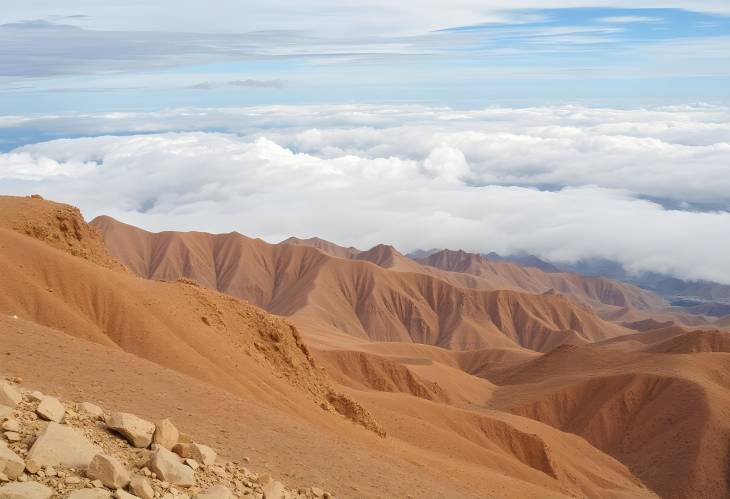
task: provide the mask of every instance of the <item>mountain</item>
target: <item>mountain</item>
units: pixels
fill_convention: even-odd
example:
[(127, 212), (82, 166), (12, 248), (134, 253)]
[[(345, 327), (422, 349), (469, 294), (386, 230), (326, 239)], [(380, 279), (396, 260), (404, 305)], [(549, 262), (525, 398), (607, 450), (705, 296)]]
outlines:
[[(730, 334), (727, 319), (691, 329), (672, 319), (673, 310), (611, 306), (617, 295), (630, 302), (645, 296), (610, 280), (582, 279), (569, 273), (549, 273), (464, 252), (439, 251), (417, 262), (385, 244), (344, 257), (323, 242), (270, 244), (235, 233), (222, 234), (162, 232), (156, 235), (102, 216), (89, 227), (76, 209), (36, 198), (0, 198), (0, 348), (2, 376), (21, 376), (28, 388), (57, 393), (66, 399), (99, 401), (108, 408), (128, 408), (148, 420), (172, 416), (181, 427), (212, 443), (226, 460), (250, 459), (253, 470), (282, 477), (295, 488), (316, 483), (343, 497), (475, 497), (725, 498), (729, 476)], [(541, 293), (487, 288), (501, 282), (522, 286), (561, 283), (569, 294), (551, 288)], [(624, 316), (637, 317), (623, 326), (602, 319), (577, 298)]]
[(525, 291), (534, 293), (557, 292), (573, 298), (579, 302), (600, 309), (602, 305), (636, 308), (640, 310), (661, 309), (666, 305), (664, 301), (654, 294), (627, 284), (600, 277), (586, 277), (573, 273), (565, 273), (545, 272), (535, 267), (523, 267), (514, 263), (501, 261), (494, 262), (481, 255), (462, 251), (442, 250), (420, 261), (424, 264), (452, 272), (466, 273), (493, 282), (503, 288), (512, 289), (516, 288)]
[[(155, 234), (103, 217), (93, 221), (92, 225), (100, 231), (113, 255), (143, 278), (169, 281), (184, 277), (218, 290), (247, 300), (273, 313), (290, 317), (304, 330), (332, 329), (360, 339), (422, 343), (460, 350), (494, 347), (523, 347), (543, 351), (565, 342), (582, 343), (629, 333), (623, 327), (603, 321), (590, 311), (554, 294), (532, 294), (508, 290), (491, 291), (457, 286), (456, 282), (469, 279), (470, 275), (449, 272), (408, 259), (390, 246), (380, 245), (358, 254), (355, 260), (336, 258), (314, 247), (286, 244), (273, 245), (237, 234), (176, 233), (166, 232)], [(515, 273), (525, 273), (515, 266)], [(436, 259), (442, 252), (428, 258)]]
[[(468, 354), (401, 342), (405, 355), (422, 368), (358, 348), (348, 359), (337, 354), (357, 345), (333, 333), (329, 376), (313, 355), (324, 358), (323, 348), (311, 349), (292, 324), (230, 295), (225, 295), (184, 278), (165, 282), (141, 278), (119, 266), (75, 209), (35, 198), (0, 198), (3, 216), (0, 231), (0, 327), (3, 376), (22, 376), (32, 389), (103, 403), (106, 407), (129, 408), (148, 420), (173, 414), (183, 428), (197, 425), (196, 432), (215, 445), (225, 460), (250, 461), (254, 471), (284, 476), (293, 487), (318, 483), (342, 497), (546, 497), (656, 497), (627, 467), (582, 439), (538, 421), (483, 406), (455, 405), (449, 401), (468, 401), (489, 383), (452, 366), (427, 366), (428, 356), (441, 351), (444, 359)], [(348, 286), (369, 280), (380, 296), (398, 302), (403, 278), (429, 292), (442, 308), (461, 300), (475, 307), (495, 299), (516, 315), (547, 313), (554, 316), (529, 319), (562, 323), (560, 315), (573, 313), (571, 303), (554, 296), (523, 305), (520, 293), (499, 294), (457, 289), (426, 276), (389, 271), (371, 263), (334, 258), (312, 248), (270, 245), (230, 234), (218, 241), (198, 234), (165, 235), (159, 244), (119, 226), (114, 237), (129, 236), (128, 245), (143, 250), (133, 264), (150, 269), (187, 269), (196, 276), (232, 283), (234, 275), (197, 266), (209, 256), (203, 251), (215, 243), (222, 252), (217, 262), (247, 261), (251, 274), (286, 277), (287, 264), (299, 270), (285, 291), (281, 282), (269, 282), (269, 295), (252, 280), (238, 287), (286, 309), (285, 296), (295, 297), (320, 280), (303, 279), (325, 262), (341, 273), (339, 281), (327, 281), (325, 288), (337, 285), (345, 298), (369, 308), (365, 294), (347, 296)], [(517, 361), (537, 355), (514, 345), (505, 357)], [(359, 342), (398, 352), (398, 346), (358, 338)], [(586, 338), (612, 336), (602, 331), (583, 332)], [(344, 278), (353, 266), (359, 274), (354, 282)], [(321, 296), (304, 295), (324, 308)], [(508, 330), (498, 332), (509, 343)], [(502, 325), (513, 319), (501, 317)]]
[[(664, 274), (648, 272), (635, 274), (627, 272), (620, 263), (611, 260), (599, 259), (587, 259), (572, 263), (559, 263), (559, 268), (587, 275), (602, 276), (631, 283), (644, 289), (650, 290), (672, 301), (686, 299), (702, 302), (730, 304), (730, 285), (707, 281), (688, 281)], [(698, 304), (694, 303), (689, 306)]]
[(317, 237), (302, 239), (294, 237), (290, 237), (280, 242), (280, 244), (288, 244), (314, 247), (332, 256), (343, 258), (355, 258), (361, 251), (353, 247), (344, 247)]
[(515, 263), (524, 267), (530, 267), (537, 268), (545, 272), (554, 273), (560, 272), (560, 270), (553, 264), (534, 255), (526, 254), (503, 256), (493, 252), (489, 252), (486, 256), (489, 260), (496, 261), (507, 261)]

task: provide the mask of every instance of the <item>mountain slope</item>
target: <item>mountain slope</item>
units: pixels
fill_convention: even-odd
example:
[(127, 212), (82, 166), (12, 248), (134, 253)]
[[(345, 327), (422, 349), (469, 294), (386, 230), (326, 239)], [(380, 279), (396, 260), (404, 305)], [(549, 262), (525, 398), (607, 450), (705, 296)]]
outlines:
[[(207, 416), (206, 426), (224, 430), (217, 441), (230, 452), (241, 452), (234, 444), (254, 440), (261, 459), (275, 464), (280, 453), (286, 462), (308, 461), (295, 467), (308, 483), (323, 481), (345, 496), (498, 497), (509, 495), (540, 498), (585, 495), (593, 497), (654, 497), (625, 466), (574, 437), (517, 416), (478, 413), (433, 402), (413, 414), (415, 396), (399, 393), (345, 391), (350, 395), (335, 395), (326, 375), (318, 368), (290, 324), (238, 299), (186, 282), (161, 282), (142, 279), (124, 271), (103, 266), (15, 230), (2, 227), (0, 231), (0, 267), (4, 272), (0, 290), (0, 311), (10, 316), (1, 320), (3, 370), (10, 369), (36, 382), (39, 389), (54, 385), (62, 395), (64, 391), (97, 392), (96, 400), (106, 400), (100, 393), (113, 379), (115, 392), (111, 400), (153, 398), (155, 411), (137, 411), (142, 415), (198, 406)], [(388, 420), (389, 438), (382, 438), (342, 418), (335, 410), (373, 430), (372, 409)], [(37, 200), (40, 223), (53, 214), (57, 206)], [(389, 377), (391, 365), (384, 361), (378, 371)], [(386, 272), (371, 263), (360, 262), (363, 266)], [(362, 395), (363, 407), (351, 397)], [(337, 479), (320, 480), (324, 472)], [(418, 425), (402, 424), (405, 416)], [(439, 432), (421, 433), (439, 425)], [(82, 384), (68, 379), (84, 379)]]
[[(430, 344), (459, 350), (520, 346), (545, 351), (563, 343), (584, 343), (629, 333), (624, 328), (601, 320), (589, 311), (569, 302), (559, 295), (538, 295), (507, 291), (490, 291), (458, 287), (430, 273), (415, 272), (424, 267), (397, 253), (392, 247), (380, 246), (357, 256), (374, 262), (334, 258), (312, 247), (286, 244), (272, 245), (234, 233), (217, 235), (201, 233), (151, 233), (103, 217), (91, 222), (104, 237), (111, 252), (137, 274), (150, 279), (172, 280), (182, 277), (193, 279), (204, 285), (248, 300), (274, 313), (287, 316), (309, 328), (324, 327), (332, 328), (360, 338), (378, 341), (403, 341)], [(382, 268), (386, 262), (397, 269)]]

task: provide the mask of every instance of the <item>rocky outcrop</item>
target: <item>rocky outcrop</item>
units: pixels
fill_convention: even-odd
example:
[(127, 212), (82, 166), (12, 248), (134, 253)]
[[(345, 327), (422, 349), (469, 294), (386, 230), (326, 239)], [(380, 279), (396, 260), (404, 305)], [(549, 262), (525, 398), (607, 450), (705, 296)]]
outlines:
[(113, 497), (120, 499), (226, 499), (239, 498), (262, 499), (309, 499), (332, 496), (315, 487), (293, 491), (266, 474), (259, 475), (234, 462), (226, 462), (210, 447), (194, 441), (193, 437), (180, 433), (170, 419), (164, 419), (155, 425), (130, 413), (106, 414), (101, 407), (92, 403), (65, 404), (54, 398), (22, 389), (15, 383), (0, 380), (7, 401), (14, 406), (0, 416), (0, 424), (5, 431), (5, 438), (0, 438), (0, 499), (109, 499)]

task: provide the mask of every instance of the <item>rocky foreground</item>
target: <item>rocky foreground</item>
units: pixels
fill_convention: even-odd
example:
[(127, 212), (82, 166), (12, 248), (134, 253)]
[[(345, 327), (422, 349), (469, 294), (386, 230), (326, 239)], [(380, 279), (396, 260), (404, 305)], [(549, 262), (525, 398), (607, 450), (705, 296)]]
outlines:
[(0, 499), (44, 499), (66, 497), (70, 499), (136, 498), (145, 499), (163, 498), (170, 499), (198, 498), (203, 499), (253, 498), (260, 499), (330, 498), (334, 496), (316, 487), (292, 491), (266, 474), (260, 475), (235, 462), (224, 462), (212, 448), (197, 442), (190, 436), (180, 432), (169, 419), (153, 423), (124, 412), (107, 413), (94, 403), (65, 404), (54, 397), (23, 389), (17, 377), (0, 381), (0, 419), (3, 437), (0, 441)]

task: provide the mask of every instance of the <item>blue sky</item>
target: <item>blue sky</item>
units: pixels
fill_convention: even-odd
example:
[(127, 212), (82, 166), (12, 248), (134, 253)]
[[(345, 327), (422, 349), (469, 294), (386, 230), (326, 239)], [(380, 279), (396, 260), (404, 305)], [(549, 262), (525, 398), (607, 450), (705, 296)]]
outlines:
[(594, 5), (571, 1), (563, 8), (539, 9), (527, 0), (510, 4), (529, 7), (502, 10), (488, 2), (456, 1), (449, 9), (436, 3), (411, 1), (395, 10), (386, 3), (374, 2), (368, 8), (349, 2), (312, 1), (308, 12), (286, 0), (244, 6), (225, 0), (214, 0), (207, 10), (224, 9), (214, 18), (193, 3), (153, 2), (158, 9), (174, 8), (176, 12), (166, 16), (142, 3), (122, 0), (114, 3), (73, 0), (60, 7), (57, 2), (37, 1), (31, 7), (11, 6), (0, 15), (0, 108), (4, 114), (149, 110), (177, 107), (215, 107), (284, 104), (412, 102), (471, 108), (490, 105), (524, 106), (575, 103), (629, 107), (678, 103), (727, 103), (730, 99), (730, 11), (725, 2), (644, 2), (661, 8), (622, 8), (619, 0)]

